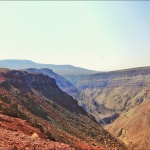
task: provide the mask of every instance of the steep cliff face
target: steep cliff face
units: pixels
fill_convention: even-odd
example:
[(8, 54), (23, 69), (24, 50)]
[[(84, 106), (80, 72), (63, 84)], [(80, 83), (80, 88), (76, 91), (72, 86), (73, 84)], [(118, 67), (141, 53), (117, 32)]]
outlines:
[(35, 73), (31, 73), (24, 71), (7, 70), (1, 69), (0, 72), (0, 113), (12, 117), (24, 119), (34, 127), (39, 128), (46, 138), (55, 141), (68, 144), (73, 148), (78, 149), (92, 149), (115, 148), (123, 150), (127, 148), (122, 143), (118, 141), (110, 134), (105, 130), (91, 117), (79, 106), (76, 100), (69, 96), (65, 93), (56, 85), (55, 80), (46, 75), (42, 74)]
[(42, 73), (49, 76), (50, 77), (55, 79), (56, 83), (62, 91), (63, 91), (69, 95), (71, 95), (74, 99), (78, 100), (80, 97), (80, 93), (76, 87), (71, 84), (71, 83), (61, 76), (55, 73), (51, 70), (46, 68), (40, 69), (30, 68), (25, 70), (29, 72)]
[[(54, 78), (56, 82), (60, 89), (66, 93), (71, 96), (76, 100), (77, 100), (79, 105), (87, 111), (92, 114), (94, 112), (96, 113), (96, 111), (94, 107), (92, 107), (92, 105), (93, 101), (91, 97), (89, 97), (82, 92), (80, 92), (77, 88), (64, 78), (61, 76), (55, 73), (51, 70), (46, 68), (41, 69), (29, 68), (30, 69), (26, 69), (26, 71), (31, 72), (37, 73), (41, 73), (47, 75), (52, 78)], [(81, 75), (85, 77), (88, 75)], [(92, 110), (92, 113), (91, 112)]]
[(94, 112), (91, 111), (93, 114), (101, 124), (108, 124), (114, 121), (120, 114), (126, 110), (128, 110), (140, 104), (147, 98), (147, 94), (145, 91), (146, 88), (150, 86), (150, 67), (145, 67), (147, 68), (137, 68), (133, 69), (125, 70), (110, 72), (94, 74), (83, 80), (77, 84), (77, 88), (80, 90), (89, 97), (93, 99), (92, 106), (94, 108)]

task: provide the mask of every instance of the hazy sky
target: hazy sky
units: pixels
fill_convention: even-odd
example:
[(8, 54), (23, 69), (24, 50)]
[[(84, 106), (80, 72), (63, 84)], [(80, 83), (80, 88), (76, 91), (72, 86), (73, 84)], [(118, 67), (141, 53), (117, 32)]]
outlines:
[(143, 66), (150, 66), (150, 1), (106, 1), (108, 2), (100, 1), (81, 1), (83, 2), (75, 1), (67, 2), (69, 1), (26, 1), (17, 2), (6, 1), (8, 2), (0, 1), (0, 59), (29, 59), (39, 63), (60, 64), (70, 64), (90, 69), (99, 70), (103, 71)]

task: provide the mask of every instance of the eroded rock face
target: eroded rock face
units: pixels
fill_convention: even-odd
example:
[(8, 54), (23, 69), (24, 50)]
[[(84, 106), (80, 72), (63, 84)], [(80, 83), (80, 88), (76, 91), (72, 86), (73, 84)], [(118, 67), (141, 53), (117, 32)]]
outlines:
[[(52, 141), (55, 141), (63, 143), (68, 144), (73, 148), (78, 149), (101, 149), (116, 148), (122, 150), (126, 149), (126, 146), (115, 138), (105, 130), (90, 116), (79, 106), (76, 100), (69, 96), (65, 93), (56, 85), (55, 80), (51, 78), (46, 75), (26, 72), (22, 71), (6, 70), (2, 70), (0, 73), (0, 109), (0, 113), (6, 115), (17, 118), (23, 119), (30, 123), (34, 127), (40, 129), (44, 136)], [(37, 135), (33, 133), (29, 136), (40, 136), (36, 131)]]
[[(85, 102), (85, 105), (87, 105), (87, 112), (91, 113), (102, 125), (108, 124), (112, 122), (118, 117), (126, 110), (129, 110), (142, 103), (147, 97), (146, 89), (150, 87), (150, 68), (148, 67), (146, 68), (138, 68), (126, 70), (117, 71), (102, 73), (100, 73), (89, 76), (77, 84), (77, 88), (94, 101), (90, 103), (92, 105), (91, 106)], [(93, 108), (94, 109), (89, 109), (89, 108)]]
[(150, 127), (149, 129), (150, 123), (150, 95), (148, 92), (148, 97), (144, 102), (137, 106), (121, 114), (121, 116), (113, 122), (113, 123), (106, 126), (105, 127), (106, 129), (121, 140), (128, 145), (133, 149), (150, 149)]

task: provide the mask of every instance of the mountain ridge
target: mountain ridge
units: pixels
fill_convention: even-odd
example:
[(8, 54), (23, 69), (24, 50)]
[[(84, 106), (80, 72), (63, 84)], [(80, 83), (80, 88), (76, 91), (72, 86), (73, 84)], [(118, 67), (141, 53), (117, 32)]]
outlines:
[(48, 64), (36, 63), (30, 60), (25, 60), (11, 59), (7, 59), (5, 60), (0, 60), (0, 67), (2, 68), (19, 69), (35, 68), (39, 69), (43, 68), (47, 68), (51, 69), (55, 72), (60, 75), (70, 75), (79, 74), (77, 75), (82, 74), (91, 74), (96, 72), (96, 71), (85, 69), (80, 67), (76, 67), (72, 65), (60, 65)]
[(22, 70), (25, 71), (37, 73), (42, 73), (49, 76), (50, 77), (55, 79), (57, 84), (61, 90), (62, 90), (66, 93), (71, 96), (75, 99), (78, 100), (80, 95), (80, 93), (76, 87), (72, 85), (69, 81), (64, 78), (51, 70), (52, 69), (45, 68), (39, 69), (33, 68), (30, 68)]

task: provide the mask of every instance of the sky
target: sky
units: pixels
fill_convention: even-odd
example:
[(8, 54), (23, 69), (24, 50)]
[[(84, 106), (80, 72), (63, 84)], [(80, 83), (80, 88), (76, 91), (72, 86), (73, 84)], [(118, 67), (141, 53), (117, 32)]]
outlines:
[(56, 64), (68, 64), (89, 69), (101, 71), (107, 71), (144, 66), (150, 66), (150, 1), (75, 1), (19, 1), (0, 1), (0, 59), (25, 59), (34, 61), (39, 63)]

